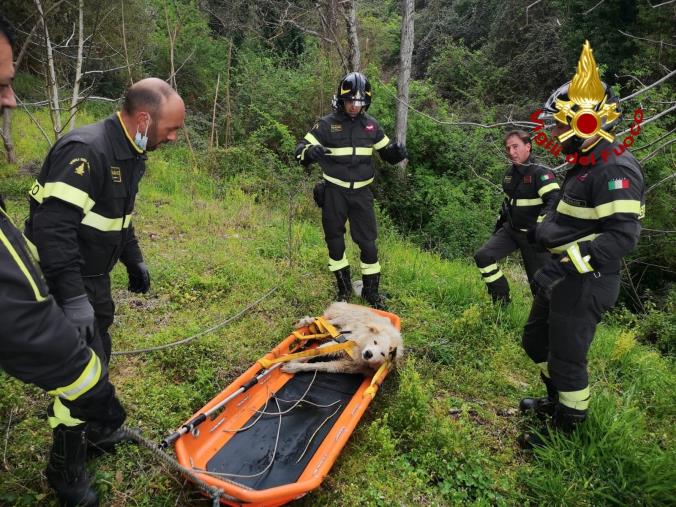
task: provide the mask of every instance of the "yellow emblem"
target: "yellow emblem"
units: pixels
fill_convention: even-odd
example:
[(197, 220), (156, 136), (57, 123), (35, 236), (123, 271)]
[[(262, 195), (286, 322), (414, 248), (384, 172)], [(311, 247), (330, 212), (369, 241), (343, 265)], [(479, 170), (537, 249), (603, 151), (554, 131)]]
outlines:
[(88, 161), (84, 158), (75, 158), (69, 162), (69, 166), (74, 166), (74, 173), (80, 176), (84, 176), (85, 173), (88, 168)]
[(340, 92), (340, 94), (341, 96), (345, 94), (347, 94), (351, 92), (351, 89), (343, 89), (341, 85)]
[(558, 99), (555, 104), (558, 111), (554, 116), (555, 121), (571, 126), (570, 130), (559, 136), (560, 142), (564, 142), (569, 138), (573, 136), (585, 139), (598, 135), (610, 142), (614, 139), (613, 135), (602, 129), (604, 117), (606, 124), (611, 123), (621, 116), (616, 110), (617, 104), (607, 104), (605, 90), (589, 42), (585, 40), (578, 64), (577, 69), (569, 87), (568, 95), (571, 100), (567, 101)]

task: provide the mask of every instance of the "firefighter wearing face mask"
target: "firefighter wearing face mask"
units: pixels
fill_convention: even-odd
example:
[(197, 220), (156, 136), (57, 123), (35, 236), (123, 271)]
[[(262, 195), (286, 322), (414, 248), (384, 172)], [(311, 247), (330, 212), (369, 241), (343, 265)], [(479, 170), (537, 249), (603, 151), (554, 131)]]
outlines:
[(531, 155), (531, 139), (529, 134), (522, 130), (514, 130), (507, 133), (504, 138), (505, 149), (512, 163), (505, 173), (502, 184), (506, 196), (493, 235), (475, 254), (475, 261), (493, 301), (505, 304), (510, 302), (509, 283), (499, 267), (496, 263), (518, 249), (521, 253), (528, 280), (531, 281), (534, 274), (550, 258), (546, 252), (539, 252), (529, 239), (534, 234), (537, 223), (555, 206), (559, 195), (559, 186), (552, 171), (540, 166)]
[(315, 202), (322, 208), (322, 222), (329, 255), (329, 269), (335, 274), (338, 292), (337, 300), (348, 300), (352, 292), (350, 269), (345, 253), (345, 225), (349, 220), (351, 236), (360, 249), (361, 270), (363, 285), (361, 297), (373, 307), (383, 308), (383, 300), (379, 292), (380, 272), (376, 243), (377, 231), (372, 192), (370, 186), (374, 179), (372, 155), (376, 151), (385, 162), (395, 164), (408, 157), (404, 145), (390, 141), (374, 118), (366, 114), (372, 98), (371, 84), (363, 74), (353, 71), (340, 81), (333, 103), (333, 113), (320, 119), (298, 144), (295, 153), (300, 163), (307, 166), (314, 162), (319, 164), (323, 173), (323, 179), (314, 189)]
[[(543, 117), (553, 118), (557, 123), (552, 133), (560, 142), (564, 152), (577, 162), (566, 173), (559, 201), (554, 212), (548, 214), (536, 229), (536, 241), (554, 254), (553, 258), (535, 274), (533, 284), (537, 292), (523, 335), (523, 345), (527, 354), (541, 368), (541, 377), (547, 389), (547, 396), (542, 398), (526, 398), (520, 402), (522, 412), (534, 412), (544, 418), (551, 416), (553, 429), (570, 432), (586, 418), (590, 397), (587, 363), (587, 353), (602, 315), (615, 304), (620, 288), (620, 267), (622, 258), (631, 252), (638, 242), (641, 227), (639, 221), (644, 213), (644, 181), (639, 163), (611, 133), (620, 119), (619, 102), (607, 85), (601, 81), (589, 42), (585, 42), (573, 80), (556, 90), (545, 104)], [(526, 448), (543, 443), (536, 434), (524, 433), (518, 440)]]
[(168, 84), (156, 78), (149, 78), (137, 82), (127, 92), (122, 110), (100, 122), (77, 129), (67, 134), (52, 147), (30, 192), (30, 214), (25, 225), (25, 234), (32, 244), (50, 289), (60, 306), (84, 339), (99, 351), (102, 358), (107, 364), (111, 354), (111, 338), (108, 330), (113, 321), (114, 312), (109, 273), (119, 259), (126, 266), (129, 279), (128, 290), (145, 294), (150, 288), (150, 279), (131, 220), (139, 183), (145, 171), (146, 151), (154, 149), (164, 142), (174, 140), (185, 114), (182, 100)]

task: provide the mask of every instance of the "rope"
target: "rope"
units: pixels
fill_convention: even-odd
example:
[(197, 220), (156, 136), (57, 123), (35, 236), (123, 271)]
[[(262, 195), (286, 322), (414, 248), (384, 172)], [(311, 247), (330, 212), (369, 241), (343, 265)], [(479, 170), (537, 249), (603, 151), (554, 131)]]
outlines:
[(143, 437), (138, 430), (133, 429), (123, 425), (120, 429), (124, 434), (152, 453), (157, 459), (165, 464), (178, 473), (186, 476), (211, 498), (213, 507), (220, 505), (220, 498), (241, 504), (241, 500), (226, 494), (220, 488), (216, 488), (208, 484), (201, 479), (191, 470), (178, 463), (174, 458), (157, 447), (156, 443)]
[(264, 300), (277, 290), (279, 286), (275, 286), (257, 300), (253, 302), (240, 311), (217, 324), (207, 329), (189, 337), (181, 340), (153, 347), (135, 350), (119, 351), (112, 352), (112, 356), (134, 355), (162, 350), (188, 343), (200, 337), (210, 333), (224, 326), (237, 319)]

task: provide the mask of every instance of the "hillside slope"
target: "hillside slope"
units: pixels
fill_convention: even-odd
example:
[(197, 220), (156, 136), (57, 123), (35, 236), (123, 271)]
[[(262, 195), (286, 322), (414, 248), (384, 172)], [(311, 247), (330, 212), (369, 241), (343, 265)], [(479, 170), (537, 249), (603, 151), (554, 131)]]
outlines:
[[(531, 301), (521, 270), (514, 264), (507, 269), (514, 288), (513, 303), (504, 311), (491, 305), (472, 261), (450, 261), (420, 250), (396, 235), (383, 216), (380, 243), (384, 288), (390, 295), (391, 310), (401, 316), (408, 354), (405, 363), (386, 383), (321, 489), (298, 501), (296, 505), (536, 505), (669, 504), (675, 496), (674, 419), (676, 380), (672, 362), (638, 342), (617, 316), (609, 316), (599, 330), (590, 352), (592, 398), (591, 416), (582, 432), (571, 440), (560, 439), (534, 456), (518, 452), (514, 438), (528, 423), (513, 410), (522, 396), (541, 393), (536, 369), (520, 348), (520, 335)], [(251, 172), (233, 162), (221, 168), (218, 176), (192, 169), (191, 156), (184, 147), (175, 147), (153, 154), (138, 198), (135, 225), (151, 273), (153, 288), (148, 296), (127, 293), (125, 272), (118, 266), (113, 274), (117, 316), (112, 330), (114, 350), (136, 349), (166, 343), (189, 336), (228, 317), (276, 286), (277, 290), (239, 320), (184, 346), (161, 352), (113, 358), (110, 375), (129, 414), (127, 425), (138, 426), (147, 437), (157, 440), (188, 417), (290, 332), (292, 321), (306, 314), (318, 314), (330, 302), (333, 291), (317, 210), (312, 207), (308, 183), (292, 188), (281, 174), (262, 166)], [(0, 426), (4, 439), (0, 504), (17, 505), (56, 504), (44, 477), (51, 433), (46, 421), (47, 396), (0, 373)], [(96, 460), (92, 470), (104, 505), (209, 505), (194, 488), (159, 464), (146, 451), (130, 446)], [(0, 187), (18, 224), (28, 210), (24, 196), (32, 178), (17, 175), (17, 167), (0, 165)], [(27, 142), (22, 161), (39, 160), (45, 148)], [(358, 265), (357, 250), (350, 244), (348, 254), (353, 266)], [(21, 119), (15, 130), (35, 139)]]

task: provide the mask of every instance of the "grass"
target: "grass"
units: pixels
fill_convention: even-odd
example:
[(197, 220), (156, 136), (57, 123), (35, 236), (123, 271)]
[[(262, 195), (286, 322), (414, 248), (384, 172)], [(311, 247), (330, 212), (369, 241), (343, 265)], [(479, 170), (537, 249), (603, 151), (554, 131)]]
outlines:
[[(423, 252), (385, 226), (379, 241), (385, 291), (390, 293), (392, 310), (401, 316), (408, 353), (403, 366), (388, 379), (321, 488), (295, 503), (299, 505), (667, 505), (676, 497), (673, 429), (676, 385), (672, 360), (636, 340), (634, 332), (609, 318), (600, 327), (589, 355), (593, 399), (588, 424), (571, 439), (556, 438), (548, 448), (529, 456), (518, 451), (514, 437), (530, 423), (513, 411), (520, 397), (541, 392), (536, 368), (520, 349), (520, 336), (531, 298), (516, 263), (505, 268), (513, 284), (513, 303), (506, 309), (493, 308), (472, 262), (448, 261), (431, 252)], [(262, 167), (238, 167), (239, 157), (224, 157), (216, 175), (205, 168), (193, 169), (188, 151), (179, 145), (153, 154), (139, 193), (135, 224), (154, 285), (147, 296), (127, 293), (125, 271), (118, 266), (113, 273), (113, 290), (118, 310), (112, 331), (115, 350), (133, 349), (166, 343), (188, 336), (232, 315), (274, 286), (279, 289), (243, 318), (186, 346), (152, 354), (114, 358), (110, 375), (128, 412), (128, 422), (156, 441), (181, 423), (290, 332), (292, 322), (300, 316), (319, 313), (329, 302), (333, 291), (317, 209), (312, 208), (309, 184), (300, 185), (293, 196), (294, 222), (289, 231), (286, 178)], [(56, 505), (44, 475), (51, 435), (45, 417), (48, 396), (0, 373), (0, 431), (3, 438), (0, 505)], [(195, 489), (139, 448), (127, 447), (93, 462), (90, 469), (104, 505), (121, 506), (210, 505)], [(32, 179), (12, 166), (0, 165), (0, 192), (7, 196), (12, 215), (19, 224), (27, 212), (25, 193)], [(25, 116), (16, 114), (17, 150), (22, 164), (41, 161), (45, 150)], [(353, 266), (358, 266), (358, 253), (351, 243), (347, 252)]]

